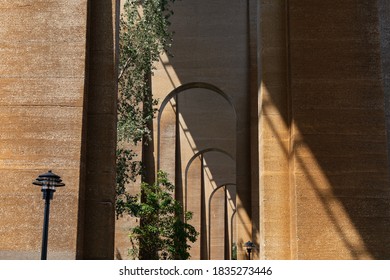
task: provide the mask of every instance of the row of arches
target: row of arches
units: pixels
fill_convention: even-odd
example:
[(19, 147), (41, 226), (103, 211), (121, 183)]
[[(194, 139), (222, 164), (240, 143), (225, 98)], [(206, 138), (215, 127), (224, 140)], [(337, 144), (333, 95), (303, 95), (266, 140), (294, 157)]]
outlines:
[(185, 210), (193, 212), (193, 219), (190, 223), (197, 229), (200, 234), (197, 242), (192, 246), (191, 253), (192, 259), (231, 259), (235, 257), (236, 229), (235, 223), (236, 203), (236, 143), (237, 117), (233, 102), (227, 94), (213, 84), (195, 82), (181, 85), (169, 93), (161, 103), (157, 117), (157, 141), (156, 162), (157, 168), (168, 172), (175, 183), (176, 189), (175, 197), (182, 202)]

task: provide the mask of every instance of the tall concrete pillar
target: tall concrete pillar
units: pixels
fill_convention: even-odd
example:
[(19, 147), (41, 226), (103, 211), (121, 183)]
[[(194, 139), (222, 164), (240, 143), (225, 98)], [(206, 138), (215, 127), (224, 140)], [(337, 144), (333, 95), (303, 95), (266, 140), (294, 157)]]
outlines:
[(385, 0), (378, 0), (379, 12), (380, 31), (381, 51), (382, 73), (383, 82), (385, 97), (385, 102), (386, 118), (388, 141), (388, 153), (390, 159), (390, 143), (389, 139), (390, 131), (390, 3)]
[(115, 39), (116, 6), (115, 1), (60, 1), (2, 1), (0, 5), (3, 22), (0, 28), (0, 202), (0, 259), (35, 259), (40, 257), (43, 214), (43, 202), (40, 189), (32, 185), (32, 181), (40, 174), (51, 170), (62, 177), (66, 186), (56, 192), (52, 203), (49, 230), (48, 259), (113, 258), (113, 191), (115, 184), (115, 130), (116, 100)]
[(84, 122), (81, 171), (83, 175), (80, 188), (81, 197), (80, 202), (78, 258), (85, 259), (114, 259), (115, 215), (116, 149), (116, 129), (117, 111), (116, 107), (117, 93), (117, 53), (119, 14), (119, 0), (96, 0), (88, 2), (88, 11), (87, 54), (86, 65), (84, 113), (83, 118)]
[[(263, 1), (261, 5), (261, 80), (259, 136), (260, 174), (260, 257), (267, 259), (383, 259), (389, 258), (388, 238), (390, 199), (384, 101), (384, 93), (382, 85), (378, 8), (376, 1), (271, 1)], [(386, 50), (385, 27), (382, 27), (382, 55)], [(382, 22), (386, 6), (381, 2)], [(386, 63), (381, 65), (386, 69)]]
[(260, 27), (256, 35), (259, 41), (257, 48), (260, 72), (260, 80), (257, 84), (256, 91), (252, 91), (252, 98), (255, 93), (258, 99), (259, 114), (257, 119), (259, 143), (258, 150), (260, 179), (259, 184), (260, 239), (258, 252), (261, 259), (290, 259), (292, 251), (290, 242), (291, 232), (291, 206), (290, 202), (291, 190), (290, 180), (291, 172), (290, 147), (291, 131), (291, 124), (289, 108), (287, 49), (287, 24), (286, 1), (260, 1), (260, 12), (256, 18)]
[(295, 242), (297, 249), (296, 258), (303, 259), (321, 258), (354, 259), (388, 259), (390, 255), (389, 245), (390, 197), (384, 104), (384, 93), (382, 84), (379, 27), (377, 1), (316, 1), (316, 5), (300, 1), (289, 1), (289, 53), (292, 118), (294, 123), (293, 141), (295, 210), (295, 223), (296, 231)]

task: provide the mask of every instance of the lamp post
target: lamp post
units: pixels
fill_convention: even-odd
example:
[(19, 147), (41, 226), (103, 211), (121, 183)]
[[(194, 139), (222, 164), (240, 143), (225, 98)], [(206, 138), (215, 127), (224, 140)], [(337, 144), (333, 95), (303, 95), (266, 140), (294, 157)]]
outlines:
[(246, 241), (248, 242), (244, 243), (243, 247), (245, 248), (248, 254), (248, 260), (251, 260), (251, 255), (252, 249), (256, 248), (255, 247), (254, 243), (250, 241)]
[(43, 230), (42, 241), (41, 260), (46, 260), (47, 258), (48, 231), (49, 221), (50, 202), (53, 198), (53, 195), (56, 190), (56, 187), (61, 187), (66, 185), (62, 181), (59, 176), (53, 173), (50, 169), (48, 172), (40, 175), (38, 177), (33, 183), (35, 185), (41, 186), (41, 190), (43, 194), (43, 198), (45, 201), (44, 215)]

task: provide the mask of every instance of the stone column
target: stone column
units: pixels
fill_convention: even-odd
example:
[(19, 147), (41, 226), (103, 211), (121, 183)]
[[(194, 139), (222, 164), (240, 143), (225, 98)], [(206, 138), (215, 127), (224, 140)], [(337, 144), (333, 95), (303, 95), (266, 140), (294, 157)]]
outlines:
[(381, 51), (382, 75), (384, 88), (385, 98), (386, 122), (387, 126), (388, 149), (389, 157), (390, 158), (390, 122), (390, 2), (385, 0), (378, 0), (379, 10), (380, 29)]
[(116, 165), (115, 161), (116, 139), (116, 129), (117, 111), (116, 107), (117, 93), (117, 39), (119, 7), (119, 1), (113, 0), (89, 1), (88, 26), (88, 32), (86, 76), (86, 93), (84, 117), (83, 156), (82, 170), (85, 174), (82, 178), (82, 182), (85, 186), (81, 192), (80, 209), (78, 257), (84, 259), (114, 259), (115, 203), (115, 189)]
[(289, 112), (288, 68), (287, 59), (286, 1), (261, 1), (260, 14), (256, 17), (260, 22), (260, 31), (256, 34), (259, 38), (261, 79), (257, 86), (259, 113), (258, 118), (259, 136), (259, 158), (260, 180), (259, 186), (260, 190), (260, 259), (290, 259), (292, 251), (290, 241), (291, 229), (291, 193), (290, 176), (291, 172), (290, 147), (291, 122)]
[(62, 178), (66, 186), (55, 193), (51, 208), (48, 253), (48, 259), (73, 259), (78, 258), (113, 259), (114, 211), (116, 124), (116, 21), (117, 1), (60, 1), (29, 1), (17, 2), (3, 1), (0, 5), (4, 21), (0, 29), (0, 58), (0, 202), (0, 234), (2, 238), (0, 245), (0, 259), (34, 259), (40, 256), (43, 213), (43, 203), (40, 190), (30, 184), (38, 175), (51, 169)]
[(62, 0), (54, 1), (1, 1), (0, 6), (2, 21), (0, 32), (0, 210), (0, 259), (36, 259), (40, 258), (44, 201), (39, 188), (32, 185), (32, 181), (40, 174), (51, 170), (61, 176), (67, 186), (55, 192), (51, 207), (48, 249), (48, 259), (72, 259), (76, 258), (78, 228), (80, 189), (82, 135), (86, 70), (87, 16), (87, 1)]
[(389, 239), (390, 211), (390, 198), (383, 86), (382, 84), (379, 27), (377, 1), (359, 1), (313, 1), (289, 1), (289, 51), (291, 104), (294, 129), (292, 136), (294, 165), (293, 172), (293, 185), (296, 203), (294, 209), (296, 230), (293, 235), (297, 250), (294, 258), (303, 259), (388, 259), (390, 255)]

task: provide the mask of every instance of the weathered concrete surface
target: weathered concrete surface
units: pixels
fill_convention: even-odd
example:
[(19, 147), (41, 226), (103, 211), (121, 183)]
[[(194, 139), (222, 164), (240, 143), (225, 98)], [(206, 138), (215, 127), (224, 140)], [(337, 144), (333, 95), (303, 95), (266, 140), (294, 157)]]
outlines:
[[(232, 5), (218, 6), (219, 2), (180, 4), (173, 26), (177, 34), (174, 44), (174, 58), (164, 58), (154, 78), (154, 91), (163, 98), (172, 90), (182, 84), (197, 81), (204, 81), (219, 87), (231, 97), (237, 113), (236, 163), (237, 167), (237, 241), (239, 258), (245, 258), (240, 242), (252, 239), (259, 247), (253, 256), (270, 259), (375, 259), (388, 258), (388, 243), (389, 204), (387, 144), (384, 112), (378, 15), (378, 5), (373, 1), (289, 1), (249, 1), (236, 6), (235, 16), (229, 14)], [(181, 117), (186, 123), (201, 122), (202, 118), (196, 118), (196, 102), (191, 101), (193, 105), (191, 111)], [(211, 139), (193, 137), (187, 152), (198, 145), (202, 147)], [(175, 143), (177, 132), (165, 138), (164, 143)], [(171, 156), (167, 166), (177, 165), (177, 157)], [(230, 85), (231, 79), (241, 85), (240, 89)], [(186, 125), (185, 132), (191, 135), (191, 125)], [(221, 231), (212, 234), (221, 240)], [(222, 211), (221, 207), (212, 211), (216, 215)], [(217, 120), (213, 120), (217, 126), (225, 125)], [(246, 29), (240, 22), (245, 20), (248, 24)], [(248, 40), (249, 45), (244, 47), (242, 40)], [(228, 28), (230, 36), (222, 35)], [(172, 149), (172, 146), (164, 146), (160, 149)], [(180, 164), (187, 162), (184, 155)], [(221, 18), (230, 18), (222, 24)], [(250, 77), (244, 84), (244, 76)], [(187, 151), (181, 149), (181, 157)], [(247, 154), (249, 146), (252, 155)]]
[(86, 71), (87, 75), (86, 79), (87, 93), (84, 116), (83, 155), (81, 172), (86, 175), (81, 179), (85, 187), (81, 190), (82, 196), (80, 203), (81, 208), (79, 226), (80, 235), (78, 250), (78, 258), (85, 259), (114, 259), (115, 212), (116, 152), (116, 124), (117, 76), (117, 29), (119, 9), (119, 1), (115, 0), (89, 1), (88, 28), (88, 53)]
[(292, 134), (294, 167), (293, 172), (294, 180), (293, 184), (295, 205), (294, 212), (296, 219), (292, 221), (297, 232), (292, 241), (297, 250), (294, 258), (303, 259), (388, 259), (390, 255), (389, 239), (390, 207), (390, 198), (384, 105), (384, 96), (381, 78), (380, 44), (378, 14), (378, 8), (375, 1), (316, 1), (315, 5), (310, 1), (290, 1), (289, 9), (289, 24), (290, 84), (292, 117), (294, 125)]
[[(390, 209), (387, 148), (379, 42), (378, 8), (375, 1), (310, 1), (263, 1), (260, 8), (261, 12), (261, 66), (262, 83), (259, 101), (260, 114), (259, 131), (260, 191), (260, 258), (275, 259), (385, 259), (389, 257), (388, 238), (388, 228)], [(384, 26), (382, 24), (382, 54), (386, 48)], [(382, 22), (385, 22), (384, 12), (387, 6), (382, 3)], [(381, 58), (384, 66), (387, 62)]]
[[(259, 18), (260, 24), (260, 30), (257, 35), (261, 39), (258, 45), (252, 46), (261, 49), (260, 61), (261, 73), (261, 84), (250, 94), (258, 96), (260, 113), (257, 122), (259, 129), (259, 144), (257, 153), (259, 156), (260, 182), (259, 186), (260, 190), (259, 208), (260, 230), (259, 255), (263, 259), (290, 259), (292, 251), (290, 242), (291, 234), (290, 177), (291, 167), (289, 155), (290, 151), (290, 120), (288, 104), (289, 104), (287, 71), (288, 71), (286, 35), (286, 7), (286, 1), (261, 1), (260, 8), (261, 13)], [(251, 167), (255, 169), (256, 165)]]
[(382, 72), (383, 84), (385, 95), (385, 100), (386, 120), (388, 140), (388, 145), (389, 159), (390, 157), (390, 143), (389, 139), (390, 131), (390, 2), (385, 0), (378, 0), (379, 12), (380, 33), (381, 45), (381, 52)]
[[(55, 193), (51, 208), (48, 259), (102, 258), (113, 258), (113, 190), (115, 182), (115, 120), (116, 108), (114, 41), (115, 1), (94, 1), (89, 10), (87, 1), (48, 1), (7, 1), (0, 2), (2, 21), (0, 29), (0, 217), (0, 259), (36, 259), (40, 257), (43, 214), (43, 202), (39, 188), (32, 185), (34, 178), (50, 169), (61, 176), (66, 186)], [(87, 25), (87, 17), (92, 18)]]
[(2, 1), (0, 7), (2, 22), (0, 29), (0, 160), (0, 237), (0, 258), (22, 259), (39, 258), (40, 254), (43, 214), (43, 202), (39, 188), (32, 185), (32, 181), (40, 174), (50, 169), (61, 176), (67, 186), (55, 193), (51, 209), (48, 258), (74, 259), (76, 255), (81, 145), (81, 140), (84, 94), (87, 1)]

